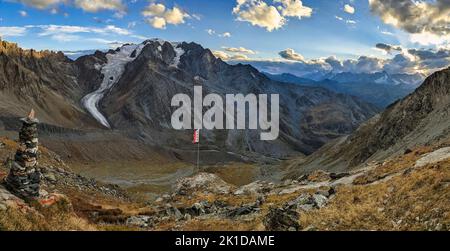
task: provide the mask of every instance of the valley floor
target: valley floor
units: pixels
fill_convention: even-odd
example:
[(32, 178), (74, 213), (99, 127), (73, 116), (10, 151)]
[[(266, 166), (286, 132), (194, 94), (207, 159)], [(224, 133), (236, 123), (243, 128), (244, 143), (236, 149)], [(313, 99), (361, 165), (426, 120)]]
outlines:
[[(49, 192), (62, 194), (63, 201), (50, 207), (28, 204), (11, 194), (0, 184), (0, 229), (5, 230), (281, 230), (286, 231), (305, 230), (450, 230), (450, 144), (445, 144), (433, 147), (420, 147), (404, 155), (383, 163), (370, 163), (364, 168), (347, 173), (329, 173), (318, 171), (301, 177), (297, 180), (286, 180), (280, 183), (272, 183), (268, 181), (256, 181), (246, 185), (239, 184), (231, 185), (224, 174), (201, 173), (185, 178), (178, 179), (169, 192), (153, 200), (143, 200), (117, 186), (105, 184), (76, 174), (53, 153), (42, 147), (41, 163), (44, 179), (42, 188)], [(16, 142), (6, 139), (0, 139), (0, 158), (5, 159), (15, 150)], [(0, 167), (0, 179), (6, 175), (6, 169)]]

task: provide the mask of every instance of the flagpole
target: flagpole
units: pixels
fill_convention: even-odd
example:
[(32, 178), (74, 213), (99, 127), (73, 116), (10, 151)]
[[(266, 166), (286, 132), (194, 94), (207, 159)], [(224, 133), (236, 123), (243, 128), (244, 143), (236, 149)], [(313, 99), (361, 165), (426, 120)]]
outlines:
[(197, 172), (201, 171), (200, 170), (199, 165), (199, 157), (200, 141), (200, 131), (198, 131), (198, 137), (199, 137), (198, 141), (197, 145), (198, 143), (197, 152)]

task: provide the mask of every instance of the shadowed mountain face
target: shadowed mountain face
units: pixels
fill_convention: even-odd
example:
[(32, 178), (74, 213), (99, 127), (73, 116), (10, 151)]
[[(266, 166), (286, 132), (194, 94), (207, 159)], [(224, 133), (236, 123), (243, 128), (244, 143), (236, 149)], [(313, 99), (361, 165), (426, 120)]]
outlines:
[(359, 124), (377, 113), (377, 108), (353, 97), (337, 94), (322, 88), (304, 87), (293, 85), (288, 85), (270, 80), (251, 66), (241, 64), (232, 66), (214, 57), (210, 51), (194, 43), (183, 43), (177, 44), (159, 41), (147, 41), (145, 46), (135, 60), (126, 65), (125, 70), (119, 81), (110, 92), (101, 102), (101, 107), (113, 126), (115, 128), (153, 144), (178, 148), (190, 148), (191, 131), (176, 131), (171, 128), (170, 122), (171, 114), (176, 108), (170, 106), (172, 97), (178, 93), (185, 93), (192, 97), (194, 85), (202, 85), (204, 94), (217, 93), (224, 97), (225, 94), (280, 94), (280, 136), (278, 140), (271, 142), (260, 141), (258, 131), (239, 130), (223, 131), (202, 131), (203, 144), (206, 149), (249, 155), (256, 153), (272, 157), (284, 157), (297, 151), (309, 154), (330, 140), (353, 131)]
[(82, 97), (84, 90), (79, 85), (77, 79), (80, 74), (79, 69), (61, 53), (57, 53), (46, 51), (23, 50), (15, 44), (10, 43), (0, 40), (0, 111), (1, 117), (10, 116), (22, 116), (28, 112), (32, 106), (39, 115), (40, 119), (47, 123), (72, 128), (81, 128), (98, 127), (96, 122), (79, 105), (78, 99)]
[[(213, 56), (210, 50), (206, 49), (195, 43), (171, 43), (159, 40), (149, 40), (139, 45), (126, 45), (114, 51), (102, 52), (98, 51), (91, 55), (83, 56), (74, 61), (64, 57), (61, 53), (25, 51), (10, 43), (3, 42), (0, 57), (0, 77), (1, 95), (0, 108), (6, 117), (20, 116), (32, 106), (36, 108), (38, 116), (47, 124), (94, 133), (101, 143), (102, 133), (108, 134), (109, 129), (105, 128), (91, 115), (92, 109), (96, 109), (108, 122), (115, 134), (151, 146), (173, 151), (192, 151), (191, 139), (192, 131), (177, 131), (171, 128), (171, 116), (176, 107), (171, 107), (171, 99), (175, 94), (183, 93), (193, 97), (193, 85), (202, 85), (204, 96), (209, 93), (216, 93), (224, 97), (225, 94), (280, 94), (280, 137), (275, 141), (260, 141), (260, 132), (251, 130), (227, 130), (202, 131), (202, 150), (208, 150), (212, 162), (240, 159), (264, 160), (262, 156), (269, 158), (280, 158), (299, 153), (310, 154), (328, 141), (350, 133), (362, 123), (378, 112), (378, 108), (357, 98), (342, 94), (337, 94), (323, 88), (302, 86), (282, 83), (271, 80), (251, 66), (239, 64), (231, 66)], [(91, 109), (86, 109), (81, 99), (95, 92), (98, 98)], [(176, 157), (189, 161), (190, 154), (185, 155), (181, 154)], [(71, 135), (70, 140), (83, 140), (75, 135)]]
[(382, 161), (387, 158), (401, 154), (417, 146), (437, 143), (450, 139), (450, 69), (446, 69), (430, 75), (420, 87), (410, 95), (388, 107), (383, 113), (374, 117), (360, 127), (350, 136), (336, 140), (326, 145), (307, 158), (300, 160), (290, 167), (294, 174), (316, 169), (319, 165), (323, 169), (338, 171), (357, 166), (367, 161)]

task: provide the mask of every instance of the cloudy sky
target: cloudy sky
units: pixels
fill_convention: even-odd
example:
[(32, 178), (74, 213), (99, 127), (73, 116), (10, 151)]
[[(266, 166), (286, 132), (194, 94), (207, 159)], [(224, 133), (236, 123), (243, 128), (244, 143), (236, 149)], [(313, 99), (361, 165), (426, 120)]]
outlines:
[(427, 74), (450, 64), (450, 1), (446, 0), (94, 0), (0, 0), (0, 36), (6, 40), (16, 42), (21, 46), (27, 48), (61, 50), (67, 51), (112, 48), (126, 42), (139, 42), (147, 38), (160, 38), (171, 41), (194, 41), (212, 50), (216, 56), (228, 61), (242, 61), (249, 62), (269, 72), (278, 73), (287, 71), (300, 75), (316, 71), (331, 71), (370, 72), (385, 71), (395, 73), (420, 73)]

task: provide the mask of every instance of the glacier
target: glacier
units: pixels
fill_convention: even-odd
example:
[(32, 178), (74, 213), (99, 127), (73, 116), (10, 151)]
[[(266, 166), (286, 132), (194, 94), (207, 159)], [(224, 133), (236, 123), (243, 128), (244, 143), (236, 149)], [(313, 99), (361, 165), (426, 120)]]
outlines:
[[(106, 92), (112, 88), (119, 80), (125, 69), (126, 64), (134, 60), (140, 53), (146, 44), (144, 43), (137, 45), (133, 44), (127, 45), (122, 46), (119, 51), (117, 51), (114, 53), (110, 53), (106, 54), (107, 63), (101, 66), (101, 72), (104, 76), (101, 84), (99, 88), (95, 91), (86, 95), (86, 96), (82, 98), (82, 104), (93, 117), (104, 126), (108, 128), (112, 128), (106, 118), (99, 110), (98, 105), (101, 100), (104, 96)], [(132, 52), (136, 50), (135, 57), (131, 57)]]

